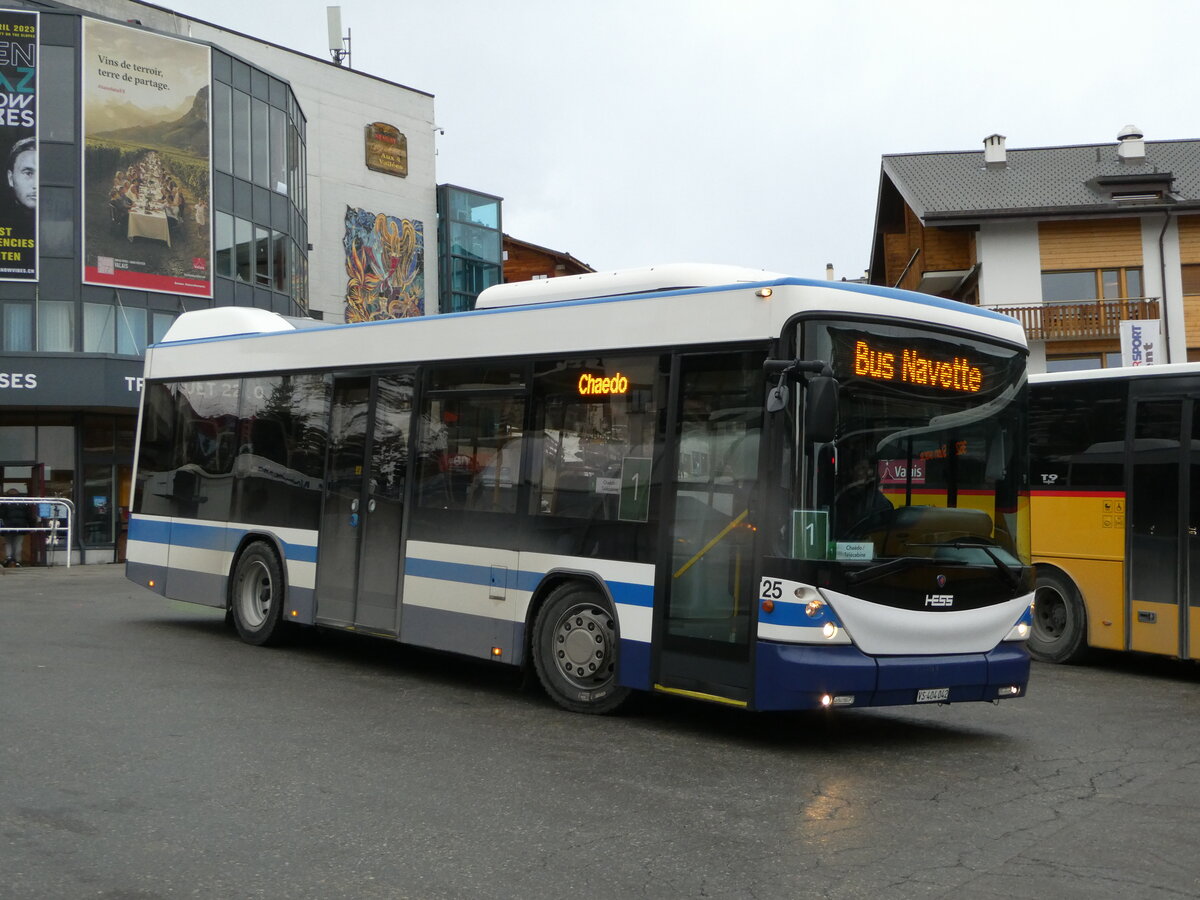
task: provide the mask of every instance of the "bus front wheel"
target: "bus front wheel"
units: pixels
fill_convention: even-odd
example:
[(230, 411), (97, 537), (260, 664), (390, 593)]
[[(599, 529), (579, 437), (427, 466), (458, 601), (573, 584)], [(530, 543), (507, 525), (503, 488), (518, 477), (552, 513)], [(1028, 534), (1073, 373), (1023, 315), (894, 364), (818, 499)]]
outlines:
[(539, 679), (550, 698), (564, 708), (574, 712), (604, 714), (615, 712), (628, 700), (631, 690), (617, 684), (617, 661), (618, 647), (614, 614), (607, 601), (593, 589), (570, 582), (556, 588), (539, 611), (534, 624), (533, 659)]
[(263, 542), (254, 542), (240, 556), (232, 579), (230, 595), (230, 610), (238, 633), (243, 641), (256, 645), (278, 643), (286, 626), (283, 620), (284, 592), (281, 566), (274, 550)]
[(1038, 570), (1032, 628), (1028, 642), (1029, 653), (1036, 659), (1048, 662), (1065, 663), (1078, 661), (1086, 653), (1086, 614), (1080, 594), (1071, 580), (1061, 573), (1051, 570)]

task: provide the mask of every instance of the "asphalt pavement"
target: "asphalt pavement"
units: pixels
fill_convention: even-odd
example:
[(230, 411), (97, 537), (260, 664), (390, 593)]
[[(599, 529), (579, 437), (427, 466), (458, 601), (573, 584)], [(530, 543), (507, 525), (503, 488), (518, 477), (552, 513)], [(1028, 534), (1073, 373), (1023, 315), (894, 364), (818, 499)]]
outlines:
[(217, 610), (168, 601), (124, 580), (122, 566), (0, 570), (0, 898), (27, 898), (627, 898), (1175, 898), (1200, 896), (1200, 678), (1194, 663), (1108, 656), (1083, 667), (1034, 666), (1028, 697), (1001, 703), (774, 715), (751, 714), (668, 697), (649, 697), (627, 716), (593, 717), (564, 713), (510, 669), (352, 636), (307, 630), (289, 647), (269, 650), (241, 644)]

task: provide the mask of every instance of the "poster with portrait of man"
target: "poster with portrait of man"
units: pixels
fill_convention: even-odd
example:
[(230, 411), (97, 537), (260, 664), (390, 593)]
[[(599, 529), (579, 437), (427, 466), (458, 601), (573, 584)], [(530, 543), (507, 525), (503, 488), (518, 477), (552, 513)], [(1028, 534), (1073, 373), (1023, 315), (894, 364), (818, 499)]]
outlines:
[(211, 133), (209, 111), (211, 56), (207, 46), (85, 16), (83, 22), (82, 77), (84, 152), (83, 179), (83, 280), (88, 283), (202, 297), (212, 297), (211, 180)]
[(36, 281), (38, 276), (38, 176), (37, 81), (38, 13), (0, 9), (0, 148), (5, 164), (5, 175), (0, 181), (0, 281)]

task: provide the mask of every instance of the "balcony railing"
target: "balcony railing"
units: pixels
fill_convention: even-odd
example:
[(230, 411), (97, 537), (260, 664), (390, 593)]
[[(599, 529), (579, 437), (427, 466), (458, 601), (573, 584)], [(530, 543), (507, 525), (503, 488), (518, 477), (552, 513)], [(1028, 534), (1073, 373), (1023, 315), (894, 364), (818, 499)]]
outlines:
[(998, 306), (989, 308), (1016, 318), (1021, 322), (1029, 339), (1046, 341), (1112, 339), (1119, 338), (1119, 322), (1123, 320), (1151, 320), (1160, 318), (1160, 302), (1158, 297), (1072, 301), (1049, 301), (1043, 304), (1027, 306)]

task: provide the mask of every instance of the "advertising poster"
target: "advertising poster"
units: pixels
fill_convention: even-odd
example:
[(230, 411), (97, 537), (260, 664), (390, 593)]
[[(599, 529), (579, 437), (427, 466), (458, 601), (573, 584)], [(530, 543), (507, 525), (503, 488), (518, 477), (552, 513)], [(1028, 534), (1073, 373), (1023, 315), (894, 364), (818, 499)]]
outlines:
[(1162, 332), (1160, 319), (1150, 320), (1123, 320), (1119, 322), (1119, 331), (1121, 350), (1121, 365), (1126, 366), (1154, 365), (1161, 362)]
[(356, 322), (424, 315), (423, 225), (420, 221), (396, 218), (347, 206), (344, 245), (348, 281), (345, 304), (345, 322)]
[(83, 171), (84, 201), (84, 281), (88, 283), (203, 297), (211, 297), (211, 132), (209, 118), (211, 56), (209, 47), (87, 17), (83, 18), (82, 80), (84, 148)]
[(4, 155), (6, 174), (0, 185), (4, 197), (0, 205), (0, 281), (37, 281), (38, 189), (37, 72), (38, 13), (0, 9), (0, 150)]

